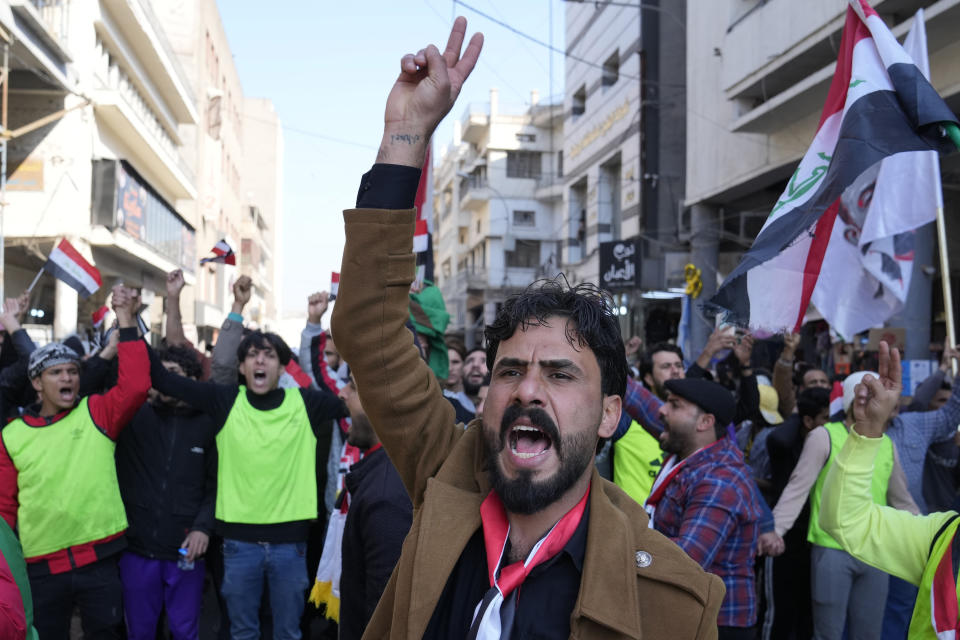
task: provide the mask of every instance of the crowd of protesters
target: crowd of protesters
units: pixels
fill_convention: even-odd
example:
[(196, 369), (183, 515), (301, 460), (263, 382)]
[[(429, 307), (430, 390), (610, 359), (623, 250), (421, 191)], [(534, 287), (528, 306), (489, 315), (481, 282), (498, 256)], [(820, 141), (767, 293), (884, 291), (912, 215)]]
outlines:
[(362, 179), (356, 209), (346, 212), (346, 242), (338, 302), (327, 327), (328, 293), (316, 293), (307, 300), (307, 320), (296, 352), (276, 334), (243, 327), (253, 282), (242, 276), (233, 285), (233, 304), (208, 357), (186, 339), (180, 317), (181, 272), (168, 274), (164, 336), (144, 335), (136, 319), (139, 291), (119, 285), (111, 291), (115, 322), (94, 350), (77, 338), (36, 347), (20, 325), (27, 299), (8, 299), (0, 313), (0, 412), (0, 637), (68, 638), (74, 616), (90, 638), (198, 638), (204, 603), (220, 612), (219, 637), (461, 638), (583, 637), (838, 639), (933, 637), (957, 627), (955, 536), (958, 524), (960, 382), (948, 380), (960, 352), (945, 344), (940, 366), (909, 398), (902, 397), (899, 356), (886, 345), (848, 358), (813, 331), (761, 338), (721, 324), (695, 358), (672, 343), (625, 339), (602, 291), (560, 279), (537, 283), (503, 302), (479, 349), (445, 334), (449, 318), (437, 287), (413, 285), (413, 201), (429, 134), (451, 107), (480, 53), (482, 36), (475, 36), (460, 56), (467, 24), (458, 18), (444, 53), (432, 46), (402, 59), (400, 76), (388, 100), (385, 133), (376, 164)]

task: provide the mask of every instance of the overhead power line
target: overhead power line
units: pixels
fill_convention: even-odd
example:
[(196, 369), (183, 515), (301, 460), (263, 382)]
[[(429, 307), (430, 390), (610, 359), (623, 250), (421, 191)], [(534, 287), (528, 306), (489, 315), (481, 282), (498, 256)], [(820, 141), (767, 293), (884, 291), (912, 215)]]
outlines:
[(279, 119), (273, 120), (257, 117), (251, 114), (240, 112), (240, 116), (245, 119), (268, 124), (278, 124), (285, 131), (332, 142), (376, 151), (378, 147), (365, 143), (336, 137), (315, 131), (308, 130), (284, 124)]
[(621, 2), (614, 0), (563, 0), (564, 2), (576, 4), (593, 4), (597, 9), (607, 6), (611, 6), (655, 11), (666, 14), (674, 20), (682, 29), (686, 30), (686, 25), (672, 12), (660, 6), (641, 3), (635, 3)]
[[(454, 4), (459, 5), (468, 10), (473, 12), (510, 31), (519, 36), (557, 53), (563, 54), (566, 57), (594, 68), (603, 69), (603, 65), (591, 61), (555, 47), (524, 32), (503, 21), (499, 20), (488, 14), (460, 0), (453, 0)], [(633, 80), (639, 81), (640, 77), (622, 73), (621, 72), (620, 76)]]

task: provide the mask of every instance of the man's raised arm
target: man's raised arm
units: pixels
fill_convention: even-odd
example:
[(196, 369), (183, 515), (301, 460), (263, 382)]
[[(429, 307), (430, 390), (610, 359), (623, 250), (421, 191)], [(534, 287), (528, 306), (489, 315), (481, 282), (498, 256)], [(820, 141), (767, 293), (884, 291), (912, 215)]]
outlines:
[(463, 84), (476, 63), (484, 39), (476, 33), (461, 56), (467, 21), (457, 18), (443, 54), (433, 45), (401, 59), (401, 72), (387, 99), (383, 137), (374, 169), (363, 178), (357, 204), (362, 208), (344, 213), (346, 242), (341, 270), (341, 285), (331, 324), (339, 350), (352, 369), (365, 410), (416, 506), (421, 501), (427, 478), (433, 476), (462, 432), (455, 426), (453, 408), (443, 399), (439, 384), (415, 348), (412, 334), (404, 327), (409, 315), (409, 288), (414, 276), (415, 263), (412, 246), (415, 212), (410, 209), (429, 140), (437, 125), (452, 107)]

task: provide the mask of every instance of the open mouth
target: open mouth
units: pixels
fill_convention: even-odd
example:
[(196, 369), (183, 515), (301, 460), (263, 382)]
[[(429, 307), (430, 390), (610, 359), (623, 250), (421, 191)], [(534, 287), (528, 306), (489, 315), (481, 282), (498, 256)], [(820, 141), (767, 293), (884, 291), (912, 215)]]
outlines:
[(58, 394), (61, 401), (68, 402), (73, 401), (75, 394), (71, 387), (63, 387), (58, 390)]
[(519, 459), (531, 459), (542, 455), (552, 448), (552, 439), (538, 427), (527, 425), (515, 425), (510, 431), (508, 438), (511, 452)]
[(258, 384), (263, 384), (267, 378), (267, 373), (263, 370), (255, 370), (253, 374), (254, 381)]

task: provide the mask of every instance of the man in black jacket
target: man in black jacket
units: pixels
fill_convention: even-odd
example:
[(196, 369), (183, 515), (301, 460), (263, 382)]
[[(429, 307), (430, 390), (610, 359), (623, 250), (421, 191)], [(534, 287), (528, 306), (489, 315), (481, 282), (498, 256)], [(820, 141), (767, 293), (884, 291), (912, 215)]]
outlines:
[[(767, 578), (772, 586), (773, 618), (771, 638), (809, 638), (813, 632), (812, 610), (810, 600), (810, 544), (807, 540), (810, 509), (808, 500), (793, 527), (784, 535), (785, 551), (781, 556), (774, 558)], [(773, 506), (778, 501), (798, 461), (808, 433), (829, 421), (830, 390), (822, 387), (814, 386), (800, 391), (796, 403), (798, 412), (789, 415), (784, 422), (773, 430), (767, 438), (767, 447), (771, 462)]]
[[(176, 640), (199, 638), (199, 622), (205, 573), (201, 557), (206, 551), (214, 522), (216, 470), (215, 431), (213, 421), (209, 416), (155, 390), (151, 390), (148, 402), (143, 405), (119, 439), (116, 454), (118, 479), (129, 525), (127, 537), (129, 546), (119, 563), (128, 636), (132, 640), (154, 640), (161, 613), (165, 610), (171, 633)], [(195, 380), (201, 376), (201, 366), (193, 351), (185, 347), (167, 347), (157, 354), (167, 372)], [(185, 561), (184, 569), (177, 565), (182, 555)]]
[(243, 386), (194, 381), (168, 372), (154, 357), (151, 361), (152, 386), (163, 394), (174, 396), (209, 415), (214, 425), (217, 454), (217, 492), (214, 529), (223, 537), (224, 577), (221, 590), (227, 605), (231, 637), (244, 640), (260, 638), (259, 611), (264, 591), (268, 591), (274, 636), (298, 639), (307, 586), (306, 547), (311, 524), (318, 516), (318, 486), (325, 486), (325, 463), (329, 449), (331, 421), (348, 415), (344, 403), (326, 388), (280, 389), (279, 377), (291, 358), (290, 349), (278, 335), (253, 331), (241, 341), (237, 353)]
[(339, 394), (350, 412), (351, 424), (347, 437), (348, 442), (364, 451), (364, 457), (352, 466), (344, 481), (349, 495), (349, 507), (343, 533), (340, 582), (341, 600), (339, 626), (340, 640), (360, 640), (400, 555), (402, 544), (412, 522), (412, 504), (400, 477), (380, 443), (361, 405), (355, 381), (352, 377)]

